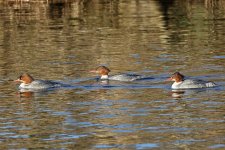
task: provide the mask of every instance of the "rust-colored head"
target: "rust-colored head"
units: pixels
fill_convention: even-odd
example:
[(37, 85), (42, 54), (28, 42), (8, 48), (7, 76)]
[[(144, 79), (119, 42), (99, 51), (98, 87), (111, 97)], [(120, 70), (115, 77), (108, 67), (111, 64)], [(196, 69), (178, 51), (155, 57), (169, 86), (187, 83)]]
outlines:
[(98, 67), (94, 70), (92, 70), (89, 72), (97, 73), (101, 75), (108, 75), (110, 71), (110, 69), (104, 66), (100, 66)]
[(169, 81), (171, 81), (180, 82), (184, 80), (184, 75), (183, 75), (178, 72), (176, 72), (173, 74), (172, 75), (168, 80)]
[(23, 83), (27, 84), (32, 83), (30, 82), (34, 81), (34, 78), (28, 74), (26, 73), (22, 74), (17, 80), (14, 81)]

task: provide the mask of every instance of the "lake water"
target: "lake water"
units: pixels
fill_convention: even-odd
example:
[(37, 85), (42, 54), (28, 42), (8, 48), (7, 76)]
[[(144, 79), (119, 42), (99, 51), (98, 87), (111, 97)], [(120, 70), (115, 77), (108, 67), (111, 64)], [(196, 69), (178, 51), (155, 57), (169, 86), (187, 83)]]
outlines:
[[(0, 149), (108, 149), (112, 150), (121, 149), (183, 149), (188, 150), (225, 149), (225, 92), (225, 2), (221, 0), (216, 1), (210, 0), (198, 0), (194, 1), (184, 0), (172, 0), (165, 2), (161, 0), (99, 0), (71, 1), (66, 2), (27, 2), (19, 3), (0, 1), (0, 136)], [(25, 72), (29, 73), (35, 78), (59, 81), (70, 84), (71, 87), (48, 91), (38, 92), (20, 92), (17, 85), (10, 80), (17, 79), (20, 74)], [(214, 88), (199, 90), (172, 91), (170, 87), (172, 83), (164, 81), (175, 71), (179, 71), (188, 77), (214, 81), (221, 86)], [(151, 78), (133, 82), (110, 82), (106, 84), (96, 81), (96, 76), (88, 72), (100, 65), (107, 65), (111, 70), (111, 74), (126, 73), (134, 73), (143, 75)]]

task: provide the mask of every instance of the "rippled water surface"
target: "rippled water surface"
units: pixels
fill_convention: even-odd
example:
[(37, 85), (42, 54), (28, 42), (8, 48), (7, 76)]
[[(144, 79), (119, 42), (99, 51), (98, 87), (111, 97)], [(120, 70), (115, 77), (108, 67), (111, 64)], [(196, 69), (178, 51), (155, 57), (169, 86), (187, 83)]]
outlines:
[[(0, 135), (0, 149), (141, 149), (225, 149), (225, 129), (224, 125), (225, 105), (225, 74), (225, 4), (223, 0), (214, 1), (210, 0), (183, 1), (175, 0), (168, 1), (154, 0), (123, 0), (119, 1), (93, 0), (70, 1), (28, 2), (18, 3), (2, 0), (0, 4)], [(72, 86), (48, 91), (29, 92), (19, 91), (16, 84), (11, 81), (24, 72), (28, 72), (36, 79), (47, 79), (64, 82)], [(208, 89), (177, 91), (172, 91), (170, 87), (172, 83), (164, 81), (175, 71), (179, 71), (189, 77), (213, 81), (221, 86)], [(131, 82), (114, 82), (105, 83), (96, 81), (96, 76), (88, 72), (100, 65), (107, 65), (111, 70), (110, 74), (127, 73), (134, 73), (144, 75), (147, 79)]]

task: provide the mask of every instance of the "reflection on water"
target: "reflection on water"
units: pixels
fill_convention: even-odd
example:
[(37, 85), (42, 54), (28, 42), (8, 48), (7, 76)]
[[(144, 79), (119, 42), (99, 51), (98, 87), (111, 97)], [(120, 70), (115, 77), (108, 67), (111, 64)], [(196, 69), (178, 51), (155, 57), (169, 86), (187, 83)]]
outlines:
[[(0, 1), (0, 114), (0, 149), (169, 149), (224, 149), (224, 92), (225, 78), (224, 74), (225, 66), (224, 36), (225, 24), (225, 4), (223, 0), (200, 0), (196, 1), (188, 0), (181, 1), (177, 0), (164, 1), (160, 0), (113, 1), (97, 0), (28, 1), (17, 2), (19, 1)], [(30, 73), (39, 79), (59, 80), (70, 84), (72, 86), (48, 91), (19, 91), (16, 85), (8, 80), (16, 79), (23, 72)], [(179, 71), (190, 76), (206, 80), (211, 80), (221, 86), (212, 89), (196, 90), (174, 91), (170, 89), (171, 84), (164, 81), (174, 71)], [(126, 73), (136, 73), (150, 78), (133, 82), (113, 82), (103, 83), (98, 81), (88, 71), (100, 65), (110, 66), (111, 74)]]

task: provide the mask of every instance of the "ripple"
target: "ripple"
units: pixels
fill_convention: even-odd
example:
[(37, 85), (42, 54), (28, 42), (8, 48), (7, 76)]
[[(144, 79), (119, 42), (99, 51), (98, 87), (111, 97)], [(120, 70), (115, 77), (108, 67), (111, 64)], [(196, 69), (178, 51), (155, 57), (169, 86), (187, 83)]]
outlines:
[(154, 143), (144, 143), (140, 144), (136, 144), (135, 146), (137, 150), (141, 150), (146, 149), (156, 148), (160, 146), (159, 145)]
[(213, 145), (208, 147), (210, 149), (212, 149), (225, 148), (225, 144), (217, 144)]
[(138, 114), (130, 114), (130, 116), (147, 116), (149, 114), (140, 113)]
[(4, 136), (16, 134), (12, 132), (0, 132), (0, 136)]
[(118, 115), (108, 114), (103, 115), (97, 116), (97, 118), (102, 118), (103, 119), (110, 118), (114, 118)]
[(221, 55), (222, 56), (215, 56), (212, 58), (221, 59), (225, 59), (225, 56)]
[(135, 131), (133, 130), (112, 130), (112, 132), (119, 133), (131, 133)]
[(111, 144), (113, 145), (102, 144), (98, 144), (100, 145), (93, 146), (98, 149), (102, 149), (115, 148), (119, 146), (119, 145), (114, 144), (116, 145)]
[(177, 140), (176, 139), (175, 144), (188, 144), (186, 145), (192, 144), (198, 142), (205, 142), (205, 140), (199, 140), (191, 139), (188, 139), (184, 140)]
[(61, 139), (67, 140), (68, 139), (77, 139), (88, 136), (87, 134), (78, 134), (80, 135), (72, 134), (54, 134), (49, 136), (51, 137), (49, 138), (42, 139), (48, 141), (50, 140)]
[(165, 127), (167, 126), (163, 127), (159, 127), (155, 126), (153, 127), (143, 128), (143, 130), (156, 133), (159, 132), (160, 133), (164, 133), (177, 132), (178, 133), (179, 132), (186, 133), (191, 131), (192, 129), (191, 128), (179, 127)]
[(10, 138), (19, 139), (23, 138), (24, 139), (30, 138), (30, 136), (28, 135), (14, 135), (12, 136), (7, 136)]

